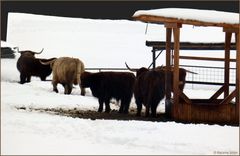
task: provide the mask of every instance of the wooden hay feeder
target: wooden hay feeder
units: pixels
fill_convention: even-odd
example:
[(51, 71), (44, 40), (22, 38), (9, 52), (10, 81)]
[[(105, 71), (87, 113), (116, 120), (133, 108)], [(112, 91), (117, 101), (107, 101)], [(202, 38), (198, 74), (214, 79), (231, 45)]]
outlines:
[[(138, 11), (134, 14), (133, 18), (140, 21), (151, 23), (159, 23), (164, 24), (166, 31), (166, 81), (168, 81), (170, 67), (171, 49), (171, 37), (173, 32), (173, 45), (174, 49), (173, 56), (174, 75), (173, 90), (173, 99), (171, 99), (171, 93), (169, 87), (166, 82), (166, 112), (170, 117), (176, 121), (185, 122), (198, 123), (221, 124), (239, 125), (239, 114), (240, 92), (240, 33), (239, 14), (206, 10), (186, 9), (173, 9), (161, 9), (145, 11)], [(225, 42), (224, 73), (224, 85), (214, 94), (208, 99), (191, 99), (180, 90), (178, 86), (179, 82), (179, 64), (180, 34), (180, 30), (183, 24), (187, 24), (197, 26), (205, 26), (222, 27), (225, 34)], [(233, 34), (235, 34), (236, 48), (236, 81), (235, 88), (230, 94), (229, 89), (229, 75), (230, 59), (231, 39)], [(220, 94), (224, 94), (224, 99), (219, 99)], [(231, 17), (236, 17), (234, 22)], [(207, 16), (208, 20), (204, 20), (205, 16)], [(195, 13), (197, 17), (192, 17)], [(231, 101), (235, 98), (235, 102)], [(231, 20), (228, 20), (229, 15)], [(190, 19), (188, 15), (191, 15)], [(227, 18), (224, 18), (226, 14)]]

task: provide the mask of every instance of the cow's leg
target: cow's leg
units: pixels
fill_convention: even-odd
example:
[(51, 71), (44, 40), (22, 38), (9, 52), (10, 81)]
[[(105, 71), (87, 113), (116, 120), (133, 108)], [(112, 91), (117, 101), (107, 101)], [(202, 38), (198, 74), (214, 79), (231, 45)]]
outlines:
[(128, 114), (129, 107), (131, 100), (131, 98), (126, 98), (121, 101), (121, 105), (123, 105), (123, 112), (124, 114)]
[(140, 100), (136, 99), (136, 102), (135, 100), (137, 107), (137, 112), (136, 116), (141, 116), (142, 104), (142, 102)]
[(27, 78), (26, 82), (30, 82), (31, 80), (31, 75), (28, 75)]
[(85, 88), (80, 85), (81, 93), (82, 96), (85, 96), (86, 92)]
[(24, 84), (26, 81), (26, 75), (21, 73), (20, 76), (20, 84)]
[(108, 113), (109, 113), (111, 109), (110, 106), (110, 99), (108, 98), (106, 99), (105, 100), (105, 112)]
[(98, 99), (99, 105), (98, 112), (102, 112), (103, 110), (103, 99), (98, 98), (100, 99)]
[(156, 114), (157, 104), (153, 104), (151, 107), (151, 115), (152, 117), (156, 117)]
[(66, 84), (68, 83), (64, 84), (64, 94), (71, 94), (72, 90), (72, 84)]
[(124, 107), (123, 106), (123, 102), (121, 102), (120, 107), (118, 112), (121, 113), (123, 113)]
[(41, 81), (46, 81), (46, 76), (42, 76), (40, 77)]
[(146, 104), (145, 117), (148, 117), (149, 115), (149, 111), (150, 107), (149, 109), (150, 106), (147, 104)]
[[(119, 99), (118, 102), (119, 102), (119, 100), (121, 100), (121, 104), (120, 105), (119, 111), (118, 111), (119, 113), (123, 113), (124, 110), (124, 102), (123, 99)], [(119, 103), (118, 104), (119, 104)]]
[(54, 90), (57, 94), (58, 93), (57, 84), (59, 84), (55, 81), (52, 81), (53, 88), (53, 92)]
[(69, 84), (68, 87), (68, 94), (71, 94), (73, 86), (73, 84)]

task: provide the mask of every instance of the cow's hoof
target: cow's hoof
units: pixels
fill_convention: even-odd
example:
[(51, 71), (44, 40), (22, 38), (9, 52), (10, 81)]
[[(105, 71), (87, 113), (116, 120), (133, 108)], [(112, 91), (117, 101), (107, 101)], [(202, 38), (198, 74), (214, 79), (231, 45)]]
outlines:
[(101, 114), (102, 110), (103, 109), (98, 109), (98, 113), (99, 111)]
[(105, 113), (110, 113), (111, 110), (110, 109), (108, 110), (109, 109), (105, 110)]

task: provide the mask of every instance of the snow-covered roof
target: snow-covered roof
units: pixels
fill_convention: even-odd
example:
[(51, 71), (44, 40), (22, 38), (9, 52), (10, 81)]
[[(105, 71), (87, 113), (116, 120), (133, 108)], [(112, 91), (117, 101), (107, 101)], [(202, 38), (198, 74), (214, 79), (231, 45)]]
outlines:
[(10, 48), (16, 47), (11, 44), (5, 41), (2, 41), (1, 39), (1, 47), (12, 47)]
[(136, 11), (133, 16), (133, 18), (146, 22), (160, 23), (163, 22), (176, 22), (186, 24), (198, 25), (207, 26), (214, 26), (235, 27), (239, 27), (239, 14), (237, 13), (225, 12), (222, 11), (208, 10), (190, 9), (184, 8), (162, 8), (164, 9), (143, 10)]

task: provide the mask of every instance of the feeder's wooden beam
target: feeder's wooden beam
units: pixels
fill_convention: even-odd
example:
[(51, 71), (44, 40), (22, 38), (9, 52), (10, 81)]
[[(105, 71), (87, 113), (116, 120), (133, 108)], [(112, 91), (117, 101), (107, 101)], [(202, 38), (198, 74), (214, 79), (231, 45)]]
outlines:
[(224, 84), (215, 94), (210, 97), (209, 101), (213, 102), (215, 100), (223, 93), (226, 87)]
[(223, 32), (237, 33), (239, 32), (240, 26), (232, 28), (224, 27), (223, 28)]
[(167, 17), (160, 16), (146, 15), (141, 15), (133, 17), (136, 21), (137, 20), (149, 23), (175, 23), (188, 24), (198, 26), (212, 26), (228, 28), (239, 28), (239, 24), (232, 24), (220, 23), (208, 22), (197, 20), (182, 19)]
[[(180, 47), (182, 50), (223, 50), (225, 46), (224, 42), (222, 43), (202, 43), (186, 42), (180, 42)], [(163, 41), (146, 41), (146, 46), (153, 47), (159, 49), (165, 49), (166, 45), (167, 44)], [(236, 45), (235, 43), (231, 43), (231, 50), (236, 50)], [(173, 43), (171, 43), (171, 47), (173, 47)], [(215, 52), (217, 51), (213, 51)]]
[(172, 23), (166, 22), (165, 24), (164, 22), (164, 26), (167, 28), (181, 28), (182, 26), (182, 24), (180, 23)]
[(188, 104), (192, 104), (192, 102), (188, 97), (186, 94), (184, 94), (180, 89), (179, 93), (180, 97)]
[(224, 99), (220, 104), (220, 105), (225, 104), (229, 104), (234, 97), (236, 97), (236, 88), (232, 93), (225, 98)]

